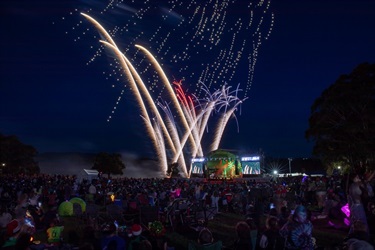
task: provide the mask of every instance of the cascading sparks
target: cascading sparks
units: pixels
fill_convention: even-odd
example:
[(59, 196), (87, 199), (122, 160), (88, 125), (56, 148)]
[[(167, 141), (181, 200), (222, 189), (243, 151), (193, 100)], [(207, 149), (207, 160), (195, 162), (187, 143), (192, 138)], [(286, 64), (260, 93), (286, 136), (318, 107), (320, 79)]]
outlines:
[[(186, 163), (187, 157), (191, 158), (204, 153), (202, 143), (204, 132), (207, 128), (209, 119), (216, 113), (219, 118), (216, 124), (216, 131), (210, 147), (210, 151), (218, 149), (225, 128), (230, 118), (235, 116), (235, 112), (239, 106), (246, 98), (242, 99), (238, 98), (239, 86), (232, 92), (231, 87), (224, 84), (221, 88), (211, 93), (208, 88), (202, 83), (202, 91), (206, 94), (202, 100), (195, 96), (190, 96), (185, 93), (182, 87), (182, 81), (171, 84), (159, 62), (155, 58), (147, 49), (140, 45), (135, 45), (150, 61), (161, 80), (160, 81), (167, 90), (168, 94), (169, 102), (162, 102), (154, 99), (137, 70), (123, 52), (122, 53), (109, 33), (105, 30), (101, 24), (89, 15), (82, 13), (83, 16), (94, 25), (105, 40), (99, 40), (103, 45), (114, 54), (122, 69), (131, 87), (141, 111), (140, 115), (143, 119), (150, 138), (154, 145), (160, 166), (161, 170), (166, 173), (169, 165), (177, 162), (181, 169), (180, 173), (185, 177), (189, 177), (189, 171)], [(173, 102), (172, 108), (168, 103)], [(162, 114), (164, 114), (164, 120)]]

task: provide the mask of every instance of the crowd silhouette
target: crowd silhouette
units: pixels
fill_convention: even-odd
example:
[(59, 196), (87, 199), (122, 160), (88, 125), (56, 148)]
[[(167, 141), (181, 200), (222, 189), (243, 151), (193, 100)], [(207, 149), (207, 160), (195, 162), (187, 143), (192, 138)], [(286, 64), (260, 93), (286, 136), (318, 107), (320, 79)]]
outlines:
[[(338, 248), (361, 246), (371, 250), (375, 214), (372, 176), (368, 175), (365, 179), (357, 175), (350, 178), (341, 175), (329, 176), (288, 176), (276, 178), (221, 179), (211, 180), (200, 178), (185, 179), (181, 178), (107, 178), (101, 175), (91, 180), (87, 179), (79, 180), (77, 176), (40, 174), (31, 176), (25, 175), (0, 175), (1, 216), (0, 220), (2, 249), (179, 249), (166, 235), (180, 226), (192, 227), (197, 231), (205, 230), (211, 233), (208, 224), (209, 220), (224, 213), (232, 213), (241, 215), (243, 219), (233, 229), (236, 236), (230, 244), (226, 242), (216, 243), (213, 238), (202, 245), (215, 245), (225, 249), (313, 249), (319, 247), (312, 236), (313, 228), (312, 221), (326, 219), (332, 227), (349, 231), (347, 237)], [(75, 198), (83, 199), (85, 206), (83, 210), (79, 205), (73, 207), (73, 214), (84, 226), (83, 233), (67, 232), (61, 213), (61, 204)], [(157, 232), (151, 227), (153, 221), (160, 221), (163, 227)], [(45, 241), (35, 240), (41, 233), (46, 235)], [(63, 239), (62, 235), (69, 235), (69, 242)], [(201, 244), (203, 239), (197, 239), (195, 245)], [(345, 213), (345, 204), (349, 213)], [(262, 223), (265, 217), (267, 223)]]

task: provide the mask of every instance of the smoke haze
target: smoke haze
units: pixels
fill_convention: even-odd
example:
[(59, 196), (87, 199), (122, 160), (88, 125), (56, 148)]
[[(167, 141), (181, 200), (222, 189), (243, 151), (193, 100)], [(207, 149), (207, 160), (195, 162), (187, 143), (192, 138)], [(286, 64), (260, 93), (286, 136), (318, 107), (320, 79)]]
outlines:
[[(95, 154), (81, 153), (44, 153), (38, 156), (36, 160), (39, 164), (40, 169), (41, 173), (50, 174), (75, 175), (79, 175), (83, 169), (91, 169), (93, 165)], [(121, 177), (143, 178), (158, 177), (163, 177), (164, 175), (157, 165), (157, 161), (147, 158), (143, 158), (135, 154), (125, 152), (121, 153), (123, 161), (126, 167)]]

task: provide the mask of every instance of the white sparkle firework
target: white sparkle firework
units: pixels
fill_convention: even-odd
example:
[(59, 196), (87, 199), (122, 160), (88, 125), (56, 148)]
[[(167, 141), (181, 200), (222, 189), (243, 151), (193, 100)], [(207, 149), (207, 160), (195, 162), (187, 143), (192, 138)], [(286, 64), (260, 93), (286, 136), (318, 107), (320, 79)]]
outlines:
[[(210, 95), (207, 86), (204, 91), (207, 95), (203, 104), (197, 97), (195, 101), (183, 91), (181, 82), (174, 82), (175, 88), (175, 92), (165, 73), (156, 59), (147, 49), (139, 45), (134, 45), (143, 53), (147, 56), (152, 63), (154, 70), (160, 77), (160, 83), (163, 83), (173, 104), (174, 109), (171, 109), (167, 103), (164, 105), (159, 102), (158, 103), (165, 115), (165, 120), (157, 108), (156, 104), (139, 73), (125, 54), (121, 52), (114, 40), (98, 21), (86, 14), (81, 14), (94, 25), (105, 40), (99, 41), (113, 53), (125, 74), (138, 103), (141, 111), (141, 116), (143, 119), (149, 135), (154, 145), (159, 162), (162, 171), (166, 172), (169, 164), (178, 162), (182, 173), (185, 177), (189, 177), (189, 172), (186, 163), (186, 159), (185, 152), (190, 157), (195, 157), (199, 152), (202, 156), (204, 152), (201, 145), (203, 133), (207, 126), (208, 119), (217, 106), (217, 110), (224, 110), (220, 116), (218, 124), (210, 150), (214, 150), (218, 149), (223, 133), (229, 118), (233, 116), (238, 107), (244, 100), (238, 98), (239, 87), (234, 91), (230, 91), (230, 87), (224, 86)], [(189, 146), (186, 145), (189, 140)]]
[[(168, 72), (173, 72), (173, 76), (177, 79), (183, 79), (188, 86), (190, 92), (197, 96), (203, 95), (201, 82), (205, 83), (210, 90), (219, 88), (225, 82), (229, 83), (236, 82), (244, 86), (244, 97), (248, 96), (253, 81), (256, 63), (262, 43), (269, 38), (273, 28), (274, 20), (274, 15), (270, 9), (271, 1), (259, 0), (254, 1), (234, 0), (212, 0), (200, 1), (168, 0), (164, 2), (153, 0), (137, 1), (133, 0), (129, 1), (121, 0), (102, 1), (98, 0), (93, 2), (86, 1), (69, 15), (84, 12), (100, 20), (111, 28), (108, 32), (112, 37), (121, 39), (121, 47), (124, 53), (131, 56), (135, 68), (141, 69), (138, 73), (146, 79), (150, 79), (148, 88), (152, 92), (162, 97), (165, 86), (160, 86), (159, 81), (160, 76), (135, 46), (139, 44), (148, 49), (160, 63), (161, 67)], [(73, 35), (77, 41), (91, 34), (90, 30), (79, 22), (67, 32)], [(124, 73), (119, 65), (115, 63), (105, 74), (108, 79), (112, 78), (120, 83)], [(95, 51), (88, 63), (96, 61), (104, 51), (103, 47), (94, 44), (91, 46)]]

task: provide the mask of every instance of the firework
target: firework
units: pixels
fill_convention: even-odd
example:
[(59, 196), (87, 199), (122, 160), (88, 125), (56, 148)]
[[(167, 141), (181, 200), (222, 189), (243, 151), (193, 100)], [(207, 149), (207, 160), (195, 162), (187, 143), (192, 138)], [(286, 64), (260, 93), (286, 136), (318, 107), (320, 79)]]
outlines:
[[(86, 1), (69, 13), (72, 19), (77, 12), (84, 12), (101, 20), (111, 28), (107, 32), (114, 38), (121, 38), (121, 47), (123, 52), (131, 56), (133, 62), (143, 79), (150, 79), (149, 91), (159, 96), (163, 93), (167, 86), (159, 84), (160, 74), (145, 58), (145, 54), (134, 45), (138, 44), (151, 51), (157, 61), (161, 62), (160, 66), (173, 72), (173, 76), (178, 79), (183, 79), (191, 93), (200, 97), (205, 94), (200, 83), (204, 82), (210, 90), (217, 89), (224, 83), (240, 82), (244, 89), (244, 97), (248, 96), (254, 77), (256, 64), (263, 42), (269, 38), (272, 32), (274, 23), (274, 15), (270, 9), (271, 1), (259, 0), (250, 1), (228, 0), (185, 1), (181, 0), (167, 0), (160, 5), (160, 1), (152, 0), (139, 1), (131, 0), (102, 1)], [(65, 32), (74, 37), (75, 41), (87, 41), (87, 37), (92, 34), (91, 30), (80, 21)], [(106, 78), (113, 79), (122, 86), (122, 81), (124, 73), (120, 65), (114, 64), (104, 72)], [(91, 43), (92, 55), (87, 64), (92, 63), (99, 59), (105, 51), (103, 47)], [(112, 111), (114, 112), (121, 98), (119, 97)], [(70, 20), (67, 16), (61, 21)]]
[[(209, 148), (210, 151), (218, 149), (225, 128), (230, 118), (235, 117), (235, 113), (246, 98), (242, 99), (238, 98), (239, 84), (233, 92), (230, 87), (225, 84), (215, 91), (211, 92), (212, 82), (205, 86), (200, 80), (200, 89), (191, 95), (186, 94), (182, 87), (182, 81), (171, 84), (162, 66), (157, 59), (148, 49), (138, 44), (133, 45), (139, 51), (133, 55), (131, 60), (122, 52), (116, 44), (113, 38), (114, 34), (104, 29), (102, 25), (92, 17), (83, 13), (81, 14), (94, 25), (101, 35), (102, 39), (100, 43), (105, 46), (100, 50), (103, 51), (106, 47), (115, 58), (118, 68), (126, 78), (138, 102), (147, 131), (154, 145), (162, 171), (166, 172), (169, 164), (178, 162), (184, 176), (189, 177), (189, 172), (186, 163), (186, 157), (192, 158), (198, 155), (204, 155), (205, 151), (201, 143), (203, 138), (204, 132), (208, 130), (208, 120), (213, 116), (219, 117), (212, 142)], [(161, 89), (165, 89), (165, 95), (169, 101), (161, 101), (161, 96), (153, 97), (151, 93), (156, 87), (156, 82)], [(146, 86), (143, 80), (146, 71), (153, 73), (152, 78), (156, 80), (152, 88)], [(206, 76), (202, 79), (207, 79), (208, 71), (204, 71)], [(143, 67), (144, 62), (148, 65)], [(139, 57), (141, 62), (137, 62)]]

